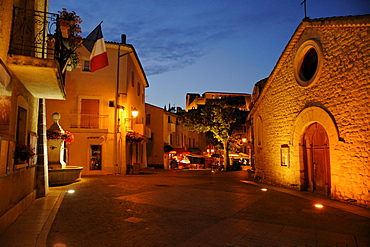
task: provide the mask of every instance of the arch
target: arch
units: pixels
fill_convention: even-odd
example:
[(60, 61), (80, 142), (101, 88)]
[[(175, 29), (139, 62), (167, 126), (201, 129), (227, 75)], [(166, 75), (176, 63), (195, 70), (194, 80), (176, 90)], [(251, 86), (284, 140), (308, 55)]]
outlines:
[(295, 146), (299, 145), (302, 136), (305, 131), (308, 127), (310, 125), (317, 122), (321, 124), (324, 128), (327, 133), (330, 143), (334, 143), (339, 141), (339, 133), (335, 122), (329, 113), (323, 109), (319, 107), (308, 107), (299, 113), (295, 120), (293, 127), (292, 136), (292, 145)]
[(263, 133), (263, 123), (262, 118), (261, 116), (257, 116), (256, 121), (256, 127), (255, 129), (256, 133), (255, 133), (257, 144), (258, 147), (262, 147), (263, 135), (262, 137)]
[[(296, 161), (299, 167), (300, 173), (301, 185), (301, 189), (305, 189), (305, 182), (301, 179), (305, 177), (303, 173), (305, 172), (305, 154), (303, 148), (300, 146), (303, 145), (303, 139), (306, 132), (309, 127), (316, 123), (320, 124), (325, 131), (328, 139), (328, 143), (333, 149), (339, 141), (339, 134), (337, 126), (334, 119), (332, 117), (329, 112), (320, 107), (312, 106), (314, 107), (309, 107), (301, 111), (296, 118), (294, 124), (292, 132), (292, 138), (291, 142), (294, 149), (296, 153), (297, 160)], [(330, 164), (336, 164), (336, 157), (333, 151), (329, 151), (329, 156)], [(329, 165), (330, 169), (337, 168)], [(329, 195), (331, 191), (327, 191), (327, 195)], [(331, 173), (331, 171), (328, 172)]]

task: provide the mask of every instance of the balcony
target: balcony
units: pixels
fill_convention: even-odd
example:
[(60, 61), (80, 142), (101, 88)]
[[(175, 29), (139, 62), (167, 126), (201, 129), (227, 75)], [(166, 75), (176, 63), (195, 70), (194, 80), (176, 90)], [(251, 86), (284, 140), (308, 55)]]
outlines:
[(64, 82), (61, 71), (65, 63), (63, 60), (67, 51), (62, 45), (59, 25), (58, 24), (58, 14), (49, 13), (38, 11), (25, 9), (14, 7), (10, 45), (9, 47), (7, 64), (10, 69), (33, 96), (37, 98), (54, 99), (65, 99), (65, 91)]
[(106, 130), (108, 129), (109, 119), (109, 115), (105, 115), (87, 114), (69, 114), (69, 118), (70, 128), (88, 129), (91, 130), (93, 129), (98, 130)]
[(147, 138), (149, 138), (151, 135), (151, 129), (145, 125), (143, 124), (135, 124), (133, 130), (138, 133), (146, 137)]

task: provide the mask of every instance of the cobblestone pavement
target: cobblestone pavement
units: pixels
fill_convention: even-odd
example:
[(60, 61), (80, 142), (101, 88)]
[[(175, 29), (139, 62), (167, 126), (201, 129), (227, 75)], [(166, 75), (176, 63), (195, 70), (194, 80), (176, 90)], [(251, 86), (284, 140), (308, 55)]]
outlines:
[[(260, 190), (262, 185), (242, 182), (247, 176), (245, 171), (219, 172), (213, 175), (210, 171), (166, 170), (154, 170), (138, 175), (115, 175), (83, 177), (81, 182), (56, 188), (72, 189), (76, 192), (72, 194), (66, 193), (47, 237), (47, 246), (59, 247), (122, 246), (182, 246), (186, 247), (197, 246), (355, 246), (370, 247), (370, 210), (359, 208), (363, 215), (349, 211), (358, 207), (334, 201), (312, 193), (287, 190), (283, 192), (278, 188), (267, 186), (267, 191)], [(318, 209), (313, 206), (317, 202), (324, 203), (324, 208)]]

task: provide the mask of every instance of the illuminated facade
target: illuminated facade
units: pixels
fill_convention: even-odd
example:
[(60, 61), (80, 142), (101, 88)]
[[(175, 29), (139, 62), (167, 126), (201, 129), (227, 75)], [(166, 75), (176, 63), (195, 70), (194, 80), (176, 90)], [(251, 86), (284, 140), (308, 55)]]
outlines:
[[(63, 67), (60, 50), (50, 49), (51, 38), (56, 42), (60, 41), (58, 37), (59, 30), (56, 25), (57, 14), (47, 13), (48, 1), (29, 0), (11, 1), (0, 1), (0, 133), (0, 234), (38, 197), (45, 196), (48, 192), (48, 179), (46, 137), (45, 99), (65, 99), (64, 82), (62, 78), (61, 69)], [(14, 151), (20, 148), (29, 154), (25, 156)], [(53, 24), (54, 29), (48, 28), (48, 24)], [(31, 155), (36, 152), (39, 157)]]
[[(178, 116), (177, 114), (149, 104), (146, 104), (146, 124), (152, 130), (152, 135), (148, 142), (148, 165), (150, 166), (168, 169), (170, 162), (170, 153), (174, 156), (182, 156), (191, 152), (202, 154), (206, 150), (205, 139), (204, 135), (197, 132), (188, 131), (178, 120)], [(167, 151), (165, 146), (169, 146)]]
[(232, 105), (235, 100), (239, 105), (240, 101), (243, 101), (243, 107), (240, 108), (240, 110), (249, 111), (249, 107), (251, 100), (251, 94), (237, 93), (213, 92), (206, 92), (202, 94), (203, 95), (191, 93), (187, 93), (186, 98), (186, 111), (194, 109), (198, 109), (199, 106), (205, 105), (207, 101), (218, 100), (222, 100), (226, 102), (228, 103), (226, 104)]
[(367, 207), (370, 205), (370, 155), (369, 136), (370, 101), (370, 15), (304, 20), (298, 27), (283, 52), (269, 78), (258, 82), (254, 88), (250, 118), (252, 122), (252, 133), (254, 164), (258, 178), (263, 182), (323, 194), (336, 199), (350, 202)]
[[(75, 141), (67, 146), (67, 164), (74, 166), (83, 166), (82, 175), (126, 174), (128, 165), (135, 165), (141, 168), (147, 167), (146, 140), (150, 135), (150, 131), (145, 125), (145, 88), (149, 86), (146, 76), (133, 46), (124, 42), (120, 43), (105, 42), (109, 61), (108, 66), (94, 72), (89, 72), (89, 65), (90, 53), (82, 46), (77, 51), (80, 55), (80, 67), (66, 73), (66, 84), (67, 100), (63, 101), (51, 100), (47, 102), (47, 124), (52, 125), (52, 114), (57, 111), (61, 116), (59, 123), (66, 130), (74, 134)], [(139, 112), (135, 118), (132, 114), (135, 109)], [(135, 136), (139, 139), (129, 138)]]

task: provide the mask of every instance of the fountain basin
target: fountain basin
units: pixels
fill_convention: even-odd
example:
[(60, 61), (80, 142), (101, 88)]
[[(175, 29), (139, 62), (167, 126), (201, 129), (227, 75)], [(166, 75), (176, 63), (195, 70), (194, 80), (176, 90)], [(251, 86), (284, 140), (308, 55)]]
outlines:
[(66, 166), (65, 168), (57, 169), (49, 169), (48, 172), (49, 182), (49, 186), (63, 185), (68, 184), (82, 180), (81, 179), (81, 174), (83, 167), (75, 166)]

